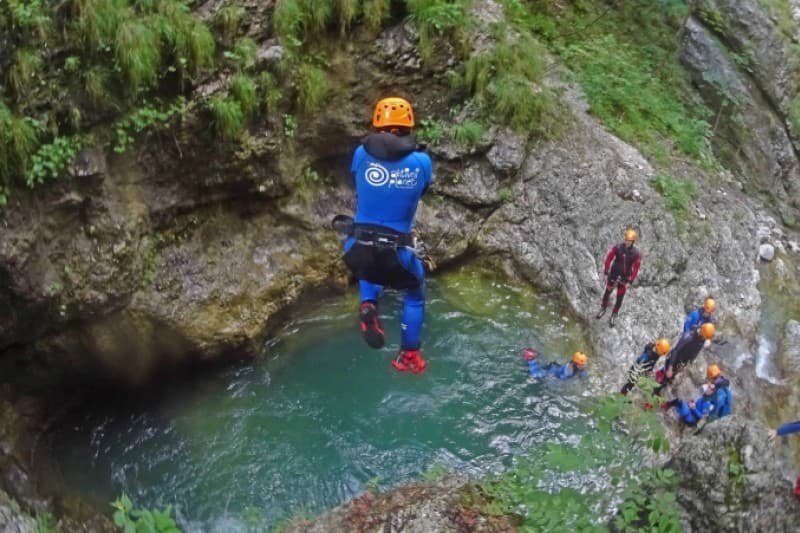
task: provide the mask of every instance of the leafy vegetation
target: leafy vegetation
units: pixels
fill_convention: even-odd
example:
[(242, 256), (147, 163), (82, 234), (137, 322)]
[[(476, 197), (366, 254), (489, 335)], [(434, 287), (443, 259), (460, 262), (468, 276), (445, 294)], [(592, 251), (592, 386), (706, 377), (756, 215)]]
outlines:
[(467, 28), (468, 24), (467, 8), (469, 4), (464, 0), (408, 0), (407, 5), (409, 17), (416, 27), (419, 35), (418, 48), (420, 55), (424, 61), (430, 61), (433, 56), (433, 41), (435, 37), (444, 35), (453, 30), (458, 30), (463, 33)]
[(577, 2), (555, 3), (537, 0), (528, 5), (516, 0), (504, 0), (516, 28), (526, 31), (532, 31), (574, 71), (586, 94), (591, 110), (618, 136), (641, 147), (647, 153), (662, 162), (673, 150), (705, 162), (713, 160), (708, 143), (712, 134), (708, 121), (712, 112), (705, 106), (691, 97), (692, 91), (677, 58), (679, 28), (688, 14), (688, 5), (682, 0), (631, 1), (612, 9), (600, 4)]
[(238, 32), (245, 15), (244, 7), (234, 4), (224, 6), (218, 10), (215, 16), (215, 24), (222, 34), (223, 40), (230, 41)]
[(677, 215), (685, 215), (688, 211), (688, 207), (695, 194), (695, 185), (691, 180), (677, 179), (662, 174), (658, 174), (653, 177), (652, 182), (654, 189), (664, 197), (667, 209)]
[(300, 112), (305, 115), (309, 115), (321, 108), (328, 90), (328, 85), (326, 73), (322, 68), (312, 64), (306, 63), (299, 68), (297, 76), (298, 104)]
[(221, 139), (230, 141), (238, 139), (244, 130), (245, 118), (241, 105), (236, 100), (219, 96), (214, 96), (208, 101), (208, 106), (213, 116), (213, 123), (216, 133)]
[[(4, 204), (13, 188), (24, 184), (31, 186), (59, 177), (86, 138), (101, 143), (110, 142), (117, 149), (129, 142), (129, 137), (120, 136), (118, 122), (113, 129), (102, 128), (88, 136), (88, 130), (119, 115), (144, 117), (152, 111), (147, 102), (167, 84), (178, 78), (181, 88), (214, 64), (216, 43), (209, 29), (192, 14), (185, 0), (72, 0), (56, 3), (38, 0), (0, 2), (0, 26), (11, 29), (4, 39), (4, 54), (12, 59), (0, 79), (0, 142), (0, 204)], [(42, 53), (54, 49), (59, 53)]]
[(496, 32), (496, 42), (489, 51), (472, 56), (466, 63), (463, 74), (454, 76), (452, 82), (456, 88), (465, 90), (472, 97), (489, 120), (508, 125), (518, 132), (528, 132), (545, 136), (556, 134), (565, 117), (557, 117), (563, 111), (557, 103), (557, 98), (554, 92), (543, 85), (545, 49), (528, 35), (521, 35), (515, 40), (510, 40), (501, 27)]
[(123, 153), (134, 140), (133, 136), (155, 125), (162, 126), (166, 125), (174, 116), (183, 114), (186, 109), (186, 102), (184, 98), (180, 97), (170, 105), (157, 107), (149, 104), (146, 104), (125, 117), (115, 122), (113, 127), (116, 137), (113, 146), (114, 151), (118, 153)]
[[(654, 413), (640, 408), (621, 396), (603, 398), (594, 409), (597, 425), (596, 430), (584, 436), (579, 446), (550, 443), (533, 451), (530, 457), (519, 461), (514, 468), (495, 479), (480, 483), (482, 511), (490, 515), (518, 516), (522, 530), (547, 531), (607, 531), (603, 517), (621, 501), (613, 521), (616, 528), (622, 531), (651, 531), (680, 532), (680, 522), (675, 500), (676, 475), (670, 471), (642, 467), (643, 458), (648, 450), (659, 452), (666, 451), (667, 442), (660, 424)], [(571, 487), (553, 488), (555, 476), (589, 474), (608, 476), (609, 483), (600, 483), (598, 487), (584, 487), (579, 491)]]
[(163, 511), (142, 509), (134, 508), (133, 504), (126, 494), (122, 494), (122, 496), (113, 502), (112, 506), (115, 510), (113, 514), (114, 523), (126, 533), (181, 533), (171, 515), (171, 506), (167, 506)]

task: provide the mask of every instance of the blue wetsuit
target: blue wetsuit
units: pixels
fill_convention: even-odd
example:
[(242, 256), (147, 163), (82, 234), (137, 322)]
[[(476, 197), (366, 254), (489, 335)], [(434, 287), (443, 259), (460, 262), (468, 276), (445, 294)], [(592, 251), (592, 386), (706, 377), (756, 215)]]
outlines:
[(547, 372), (551, 375), (561, 380), (569, 379), (575, 377), (580, 377), (584, 379), (588, 378), (588, 372), (584, 369), (579, 369), (571, 362), (561, 365), (557, 363), (550, 363), (547, 368)]
[(777, 435), (780, 436), (786, 435), (788, 434), (800, 432), (800, 421), (794, 421), (796, 422), (787, 423), (780, 426), (777, 430)]
[(541, 379), (545, 377), (546, 373), (539, 364), (537, 359), (531, 359), (527, 361), (529, 374), (531, 378), (537, 379)]
[(711, 398), (702, 394), (695, 402), (695, 407), (691, 408), (688, 403), (682, 401), (678, 404), (674, 406), (678, 412), (682, 420), (686, 425), (693, 426), (697, 424), (700, 420), (714, 409), (714, 404)]
[(720, 418), (731, 414), (732, 406), (732, 395), (729, 387), (730, 383), (728, 379), (720, 375), (714, 382), (715, 387), (714, 410), (712, 416), (716, 418)]
[(712, 314), (705, 318), (702, 308), (697, 308), (690, 312), (687, 316), (684, 323), (683, 328), (684, 333), (691, 331), (706, 323), (713, 323), (714, 321)]
[(354, 220), (357, 232), (362, 228), (371, 232), (365, 235), (388, 234), (398, 238), (396, 246), (379, 246), (365, 237), (359, 238), (357, 233), (346, 240), (344, 247), (346, 262), (359, 279), (360, 300), (377, 302), (385, 285), (405, 290), (402, 319), (401, 350), (419, 350), (424, 311), (424, 268), (422, 262), (408, 246), (415, 213), (420, 199), (432, 183), (433, 172), (431, 159), (426, 153), (418, 150), (413, 135), (400, 136), (380, 131), (367, 137), (354, 153), (351, 166), (357, 197), (357, 204)]

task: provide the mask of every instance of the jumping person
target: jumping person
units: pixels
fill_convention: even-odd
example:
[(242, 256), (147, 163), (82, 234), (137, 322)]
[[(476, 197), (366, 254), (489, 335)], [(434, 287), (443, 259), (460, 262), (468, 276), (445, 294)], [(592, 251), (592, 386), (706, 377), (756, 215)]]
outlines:
[(617, 291), (615, 303), (608, 323), (613, 328), (625, 294), (627, 290), (637, 277), (641, 261), (641, 255), (638, 249), (634, 246), (638, 236), (637, 232), (630, 227), (624, 233), (624, 243), (613, 245), (606, 256), (604, 263), (604, 281), (605, 289), (600, 310), (596, 316), (597, 319), (601, 318), (605, 313), (609, 303), (609, 297), (615, 287)]
[(359, 317), (363, 337), (370, 347), (378, 349), (383, 347), (385, 340), (378, 313), (378, 300), (385, 286), (404, 291), (400, 350), (392, 364), (397, 370), (421, 373), (426, 370), (426, 362), (420, 354), (421, 332), (424, 315), (425, 268), (422, 261), (415, 253), (412, 226), (418, 203), (433, 181), (432, 161), (428, 154), (418, 148), (412, 131), (415, 121), (411, 104), (403, 98), (389, 97), (378, 101), (371, 120), (375, 131), (364, 139), (353, 155), (351, 167), (357, 198), (353, 229), (344, 246), (344, 261), (359, 281), (360, 298)]
[(670, 350), (671, 346), (667, 339), (662, 337), (651, 343), (646, 344), (642, 352), (628, 371), (628, 378), (621, 390), (621, 394), (626, 395), (636, 386), (642, 377), (653, 370), (659, 358), (666, 355)]
[(687, 316), (684, 322), (683, 329), (684, 333), (690, 332), (705, 323), (713, 323), (714, 319), (712, 315), (716, 308), (716, 302), (710, 297), (705, 299), (703, 305), (691, 311)]

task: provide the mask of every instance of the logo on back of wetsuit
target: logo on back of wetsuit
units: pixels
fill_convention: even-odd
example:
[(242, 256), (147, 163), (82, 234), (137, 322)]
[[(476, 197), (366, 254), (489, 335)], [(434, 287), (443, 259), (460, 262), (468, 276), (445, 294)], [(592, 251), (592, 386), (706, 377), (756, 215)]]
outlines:
[(417, 186), (418, 178), (420, 171), (419, 167), (412, 169), (407, 167), (390, 171), (378, 163), (371, 162), (365, 172), (365, 178), (368, 184), (376, 187), (380, 187), (388, 184), (389, 186), (404, 189), (411, 189)]

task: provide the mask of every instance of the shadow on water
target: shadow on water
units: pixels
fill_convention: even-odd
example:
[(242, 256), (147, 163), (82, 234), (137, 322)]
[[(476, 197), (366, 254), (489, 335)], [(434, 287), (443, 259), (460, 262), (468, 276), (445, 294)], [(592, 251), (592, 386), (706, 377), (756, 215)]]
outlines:
[(578, 346), (586, 346), (581, 327), (561, 313), (556, 303), (541, 299), (527, 287), (512, 284), (493, 274), (467, 268), (430, 281), (422, 350), (430, 365), (423, 377), (394, 371), (388, 364), (399, 348), (401, 296), (391, 292), (385, 295), (380, 309), (388, 346), (373, 351), (362, 342), (356, 323), (357, 294), (320, 301), (316, 308), (294, 318), (264, 346), (264, 357), (214, 373), (198, 375), (151, 395), (109, 405), (94, 405), (59, 422), (48, 435), (49, 454), (54, 458), (62, 491), (78, 493), (102, 507), (125, 491), (137, 505), (150, 508), (173, 505), (178, 521), (186, 531), (238, 531), (255, 518), (267, 524), (300, 513), (318, 513), (358, 495), (369, 485), (384, 489), (418, 477), (437, 465), (476, 476), (505, 471), (516, 455), (546, 443), (577, 444), (590, 434), (593, 423), (585, 407), (584, 383), (560, 382), (528, 383), (519, 349), (530, 344), (540, 350), (544, 360), (563, 360)]

